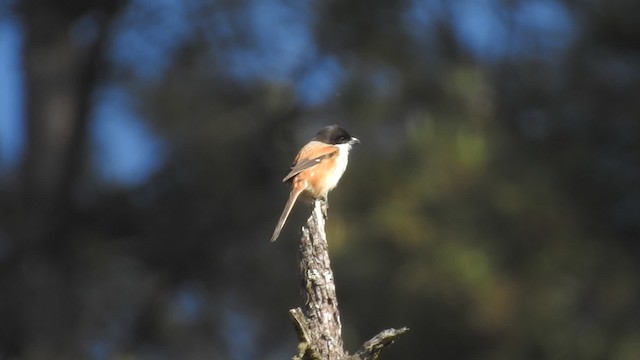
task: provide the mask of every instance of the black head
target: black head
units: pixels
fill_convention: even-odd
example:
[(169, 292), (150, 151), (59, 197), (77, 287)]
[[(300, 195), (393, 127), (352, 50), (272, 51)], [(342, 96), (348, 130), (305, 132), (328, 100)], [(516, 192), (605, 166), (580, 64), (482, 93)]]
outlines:
[(351, 144), (351, 145), (359, 143), (359, 141), (357, 138), (353, 137), (345, 130), (337, 125), (331, 125), (325, 127), (319, 131), (313, 140), (322, 142), (328, 144), (336, 145), (343, 144)]

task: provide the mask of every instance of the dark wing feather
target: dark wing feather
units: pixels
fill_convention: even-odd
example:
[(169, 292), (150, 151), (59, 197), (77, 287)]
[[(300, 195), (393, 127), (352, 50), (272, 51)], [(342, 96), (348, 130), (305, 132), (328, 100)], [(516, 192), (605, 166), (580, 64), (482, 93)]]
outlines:
[(294, 161), (290, 171), (283, 180), (284, 183), (301, 172), (318, 164), (324, 160), (337, 154), (338, 148), (334, 146), (323, 144), (320, 145), (314, 141), (302, 148)]

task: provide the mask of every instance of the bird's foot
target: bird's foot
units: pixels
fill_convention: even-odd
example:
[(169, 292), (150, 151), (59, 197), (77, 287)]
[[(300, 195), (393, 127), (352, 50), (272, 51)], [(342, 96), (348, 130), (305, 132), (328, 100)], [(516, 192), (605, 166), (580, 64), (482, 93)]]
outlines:
[(322, 214), (325, 220), (328, 218), (328, 200), (326, 199), (321, 199), (321, 208)]

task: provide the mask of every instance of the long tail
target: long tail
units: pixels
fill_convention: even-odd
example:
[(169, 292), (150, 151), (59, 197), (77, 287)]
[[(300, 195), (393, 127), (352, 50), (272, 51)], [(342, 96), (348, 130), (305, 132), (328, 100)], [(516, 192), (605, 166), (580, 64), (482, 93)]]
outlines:
[(287, 202), (279, 220), (273, 234), (271, 238), (271, 242), (275, 241), (278, 237), (298, 197), (302, 191), (302, 189), (298, 189), (296, 187), (292, 188), (292, 189)]

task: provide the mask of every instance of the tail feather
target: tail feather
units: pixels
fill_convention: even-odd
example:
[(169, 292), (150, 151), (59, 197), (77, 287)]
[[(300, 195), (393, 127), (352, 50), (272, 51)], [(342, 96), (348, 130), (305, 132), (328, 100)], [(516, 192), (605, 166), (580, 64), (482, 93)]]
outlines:
[(271, 242), (274, 242), (278, 237), (297, 199), (301, 192), (301, 189), (293, 188), (291, 192), (288, 200), (283, 211), (271, 238)]

